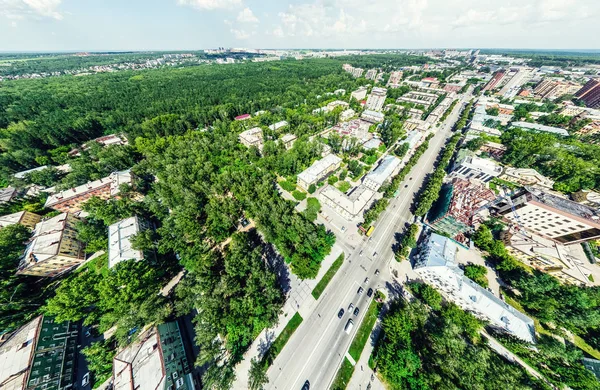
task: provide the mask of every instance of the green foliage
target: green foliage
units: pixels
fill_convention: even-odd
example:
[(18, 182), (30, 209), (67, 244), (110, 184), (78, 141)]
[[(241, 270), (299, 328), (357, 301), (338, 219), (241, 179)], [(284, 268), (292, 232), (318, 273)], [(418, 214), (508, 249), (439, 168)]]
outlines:
[(531, 132), (518, 129), (510, 129), (502, 134), (502, 143), (507, 147), (507, 151), (503, 156), (503, 163), (521, 168), (533, 168), (556, 181), (553, 189), (567, 193), (575, 192), (581, 189), (600, 189), (600, 146), (584, 143), (571, 138), (567, 139), (552, 134)]
[(332, 175), (328, 177), (328, 184), (332, 185), (336, 183), (338, 181), (338, 177), (334, 175)]
[(417, 244), (416, 237), (419, 230), (419, 224), (411, 224), (407, 230), (402, 235), (397, 247), (395, 257), (398, 262), (408, 257), (412, 248), (416, 247)]
[(279, 184), (283, 189), (291, 193), (291, 192), (296, 190), (296, 185), (286, 180), (282, 181), (280, 181)]
[(460, 100), (456, 99), (454, 100), (453, 100), (449, 107), (448, 107), (439, 120), (440, 123), (444, 122), (452, 111), (458, 102)]
[(409, 160), (403, 167), (396, 176), (393, 177), (389, 186), (386, 187), (384, 191), (384, 197), (389, 199), (393, 197), (398, 190), (401, 183), (407, 175), (417, 163), (420, 158), (429, 146), (429, 141), (434, 135), (429, 135), (425, 141), (416, 149), (414, 153)]
[(345, 390), (350, 382), (354, 369), (354, 367), (347, 357), (344, 357), (343, 362), (338, 371), (331, 386), (331, 390)]
[(283, 330), (270, 347), (263, 358), (263, 362), (267, 367), (271, 365), (277, 356), (281, 351), (285, 345), (289, 340), (293, 334), (300, 325), (302, 323), (303, 319), (297, 311), (288, 322)]
[(255, 358), (251, 358), (251, 365), (248, 374), (248, 388), (251, 390), (263, 390), (265, 385), (269, 383), (267, 372), (267, 368), (262, 362)]
[(408, 151), (410, 147), (410, 145), (406, 142), (401, 144), (394, 150), (394, 154), (398, 157), (401, 158), (405, 156)]
[(457, 133), (451, 137), (444, 150), (441, 154), (438, 163), (434, 172), (430, 177), (424, 189), (420, 195), (418, 201), (418, 205), (415, 211), (415, 215), (419, 216), (423, 216), (427, 213), (439, 196), (439, 193), (443, 184), (443, 179), (446, 174), (446, 169), (455, 150), (456, 146), (462, 135), (461, 133)]
[(308, 189), (308, 193), (311, 194), (312, 194), (316, 191), (316, 187), (315, 184), (311, 184)]
[(421, 119), (425, 120), (433, 110), (439, 106), (446, 97), (447, 95), (448, 94), (444, 93), (440, 95), (439, 95), (436, 101), (430, 106), (427, 109), (423, 114)]
[(320, 203), (317, 198), (311, 197), (310, 196), (307, 200), (307, 206), (305, 210), (304, 209), (304, 214), (309, 221), (315, 221), (321, 209), (321, 207)]
[(113, 339), (96, 341), (80, 351), (85, 357), (89, 369), (91, 373), (90, 383), (93, 388), (103, 383), (112, 375), (113, 359), (116, 353), (116, 346)]
[(499, 114), (499, 108), (497, 107), (490, 107), (485, 110), (487, 115), (494, 116), (498, 116)]
[(352, 179), (356, 179), (358, 178), (362, 175), (364, 168), (362, 164), (356, 160), (350, 160), (348, 163), (348, 169), (351, 174)]
[(434, 310), (439, 311), (442, 307), (442, 303), (443, 299), (440, 293), (428, 284), (416, 282), (409, 283), (410, 288), (417, 297), (421, 299)]
[(478, 151), (486, 142), (484, 138), (478, 137), (470, 140), (465, 143), (465, 148), (470, 150), (473, 151)]
[(351, 188), (351, 184), (349, 182), (345, 181), (339, 181), (336, 186), (340, 191), (345, 193), (346, 192)]
[(358, 361), (369, 338), (376, 321), (381, 310), (382, 304), (374, 300), (371, 300), (366, 313), (359, 327), (349, 348), (348, 353), (355, 361)]
[(481, 389), (485, 390), (506, 389), (546, 389), (542, 385), (529, 378), (528, 374), (518, 366), (510, 363), (491, 350), (477, 337), (471, 337), (474, 330), (476, 335), (481, 325), (473, 316), (452, 305), (443, 308), (439, 314), (431, 312), (419, 302), (411, 303), (395, 302), (382, 320), (382, 334), (374, 352), (376, 369), (389, 389)]
[(371, 225), (375, 221), (376, 221), (379, 216), (386, 208), (389, 203), (389, 200), (385, 198), (381, 198), (373, 202), (372, 206), (364, 212), (364, 225), (367, 226)]
[(487, 270), (485, 266), (474, 264), (469, 264), (465, 266), (464, 271), (465, 276), (469, 278), (481, 286), (487, 288), (489, 284), (488, 280), (486, 276)]
[(344, 254), (342, 253), (332, 264), (320, 281), (317, 284), (311, 293), (316, 300), (318, 300), (331, 280), (335, 275), (339, 269), (342, 265), (344, 260)]
[(306, 193), (302, 192), (298, 190), (294, 190), (292, 193), (292, 195), (296, 200), (301, 201), (305, 199), (306, 199), (307, 196)]

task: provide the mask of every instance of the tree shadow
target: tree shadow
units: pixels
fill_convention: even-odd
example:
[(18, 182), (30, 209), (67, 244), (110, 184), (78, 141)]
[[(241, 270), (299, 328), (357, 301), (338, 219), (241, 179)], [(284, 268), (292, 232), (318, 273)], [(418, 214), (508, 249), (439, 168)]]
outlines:
[(275, 335), (274, 331), (270, 330), (266, 330), (265, 335), (264, 337), (260, 339), (257, 349), (258, 351), (258, 356), (262, 359), (268, 351), (275, 339)]

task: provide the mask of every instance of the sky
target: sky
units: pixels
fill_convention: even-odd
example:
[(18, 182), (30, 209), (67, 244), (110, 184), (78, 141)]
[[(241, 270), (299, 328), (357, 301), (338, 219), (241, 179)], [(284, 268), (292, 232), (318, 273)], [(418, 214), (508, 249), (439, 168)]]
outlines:
[(272, 48), (526, 48), (551, 49), (600, 49), (600, 0), (318, 0), (0, 0), (0, 51), (64, 51), (191, 50), (221, 47)]

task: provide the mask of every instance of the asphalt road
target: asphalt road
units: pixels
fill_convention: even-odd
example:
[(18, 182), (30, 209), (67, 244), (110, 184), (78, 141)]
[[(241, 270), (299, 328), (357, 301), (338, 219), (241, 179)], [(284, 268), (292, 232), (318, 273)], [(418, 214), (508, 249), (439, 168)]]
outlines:
[[(410, 209), (415, 193), (420, 189), (427, 174), (431, 172), (436, 159), (446, 140), (451, 134), (451, 128), (458, 118), (461, 108), (470, 96), (462, 99), (431, 139), (429, 148), (421, 157), (417, 165), (400, 185), (401, 193), (397, 198), (391, 200), (389, 205), (380, 217), (371, 239), (358, 242), (346, 243), (342, 234), (337, 239), (345, 242), (344, 248), (353, 247), (357, 248), (350, 253), (346, 252), (346, 260), (323, 294), (309, 318), (305, 318), (302, 324), (293, 335), (268, 371), (269, 380), (268, 389), (300, 389), (307, 379), (310, 383), (311, 389), (327, 389), (332, 383), (372, 298), (367, 297), (366, 293), (369, 288), (383, 288), (387, 282), (392, 280), (387, 266), (393, 258), (392, 246), (395, 242), (395, 233), (403, 230), (403, 226), (414, 219)], [(343, 330), (350, 318), (354, 320), (354, 326), (349, 335)], [(361, 309), (357, 317), (347, 310), (350, 303)], [(340, 308), (346, 310), (342, 319), (337, 318)], [(356, 294), (359, 287), (363, 287), (364, 291), (361, 295)], [(380, 274), (376, 277), (375, 270), (380, 270)], [(363, 282), (369, 277), (368, 283)]]

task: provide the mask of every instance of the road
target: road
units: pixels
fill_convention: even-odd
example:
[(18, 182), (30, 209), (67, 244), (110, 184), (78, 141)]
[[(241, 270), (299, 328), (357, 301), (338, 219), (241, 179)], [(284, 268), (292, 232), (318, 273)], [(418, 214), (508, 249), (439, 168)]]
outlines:
[[(269, 380), (268, 389), (300, 389), (307, 379), (310, 383), (311, 389), (326, 389), (330, 386), (360, 324), (371, 300), (366, 294), (368, 289), (382, 288), (392, 279), (388, 269), (388, 264), (393, 258), (392, 246), (395, 241), (395, 233), (401, 231), (407, 222), (412, 222), (414, 218), (410, 211), (414, 196), (422, 185), (427, 174), (431, 172), (437, 157), (451, 133), (451, 128), (458, 119), (461, 109), (471, 96), (463, 97), (430, 141), (430, 145), (415, 167), (400, 186), (401, 195), (391, 200), (389, 206), (381, 215), (371, 239), (358, 242), (346, 243), (345, 248), (354, 247), (354, 251), (346, 253), (346, 260), (331, 282), (312, 313), (295, 332), (268, 371)], [(355, 323), (349, 335), (343, 330), (351, 317)], [(347, 310), (350, 303), (361, 310), (357, 317)], [(341, 307), (346, 311), (340, 320), (337, 314)], [(360, 286), (365, 290), (360, 296), (357, 292)], [(344, 241), (343, 235), (338, 237), (338, 241)], [(380, 275), (375, 275), (375, 270), (380, 270)]]

